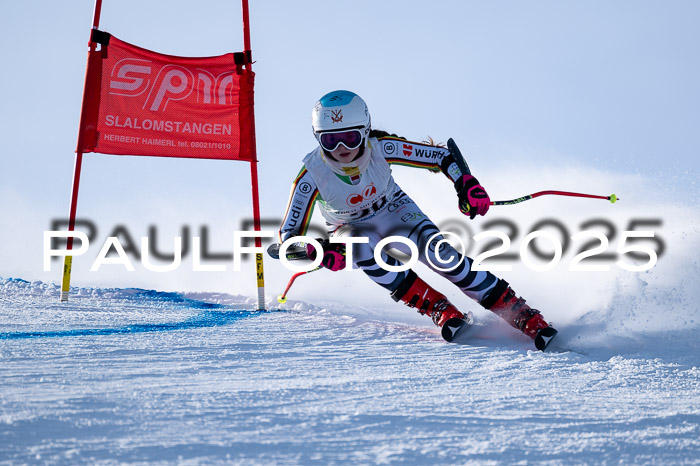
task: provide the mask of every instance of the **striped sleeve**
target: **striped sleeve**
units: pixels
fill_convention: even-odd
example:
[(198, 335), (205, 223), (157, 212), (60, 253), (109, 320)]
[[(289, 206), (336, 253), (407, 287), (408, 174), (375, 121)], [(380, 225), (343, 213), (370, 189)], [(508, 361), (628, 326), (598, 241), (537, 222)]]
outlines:
[(291, 237), (301, 235), (305, 235), (308, 228), (316, 201), (320, 198), (317, 186), (305, 167), (304, 166), (295, 179), (292, 186), (290, 195), (283, 221), (278, 234), (280, 243)]
[(442, 172), (454, 182), (462, 175), (450, 151), (445, 147), (414, 142), (403, 139), (390, 136), (391, 137), (383, 137), (378, 139), (379, 147), (389, 165), (399, 165), (425, 169), (435, 172)]

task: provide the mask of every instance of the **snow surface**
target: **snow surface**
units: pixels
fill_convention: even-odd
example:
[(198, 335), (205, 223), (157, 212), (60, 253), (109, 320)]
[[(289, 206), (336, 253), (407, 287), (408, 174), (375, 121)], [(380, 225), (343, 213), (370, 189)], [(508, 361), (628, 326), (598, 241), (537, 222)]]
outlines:
[[(552, 352), (536, 352), (531, 342), (497, 319), (479, 313), (477, 324), (458, 344), (446, 344), (425, 317), (406, 318), (343, 304), (321, 307), (290, 300), (283, 309), (257, 313), (248, 298), (220, 293), (167, 293), (135, 289), (75, 288), (69, 303), (59, 303), (57, 285), (0, 278), (0, 463), (113, 463), (356, 464), (613, 464), (700, 464), (700, 382), (697, 307), (672, 306), (664, 316), (664, 325), (627, 325), (630, 314), (604, 311), (564, 324)], [(643, 304), (635, 304), (638, 316), (644, 316)]]

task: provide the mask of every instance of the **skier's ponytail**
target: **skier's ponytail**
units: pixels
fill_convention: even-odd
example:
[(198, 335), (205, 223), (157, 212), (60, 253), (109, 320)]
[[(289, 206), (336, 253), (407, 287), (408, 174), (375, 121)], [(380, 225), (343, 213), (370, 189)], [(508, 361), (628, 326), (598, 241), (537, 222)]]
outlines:
[(377, 138), (392, 137), (396, 138), (403, 139), (405, 140), (406, 138), (396, 135), (383, 130), (371, 129), (369, 135), (370, 138)]
[[(391, 137), (401, 139), (407, 141), (407, 138), (393, 134), (383, 130), (371, 129), (369, 135), (370, 138), (380, 138)], [(429, 135), (426, 140), (422, 141), (423, 145), (424, 144), (443, 148), (447, 146), (443, 143), (440, 143), (433, 140)]]

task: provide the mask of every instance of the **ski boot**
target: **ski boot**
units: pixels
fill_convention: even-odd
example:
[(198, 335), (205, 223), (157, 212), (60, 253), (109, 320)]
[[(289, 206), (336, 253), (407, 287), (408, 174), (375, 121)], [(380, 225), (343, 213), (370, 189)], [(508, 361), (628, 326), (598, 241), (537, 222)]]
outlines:
[(390, 296), (397, 302), (401, 301), (410, 307), (417, 308), (418, 312), (431, 317), (434, 323), (441, 328), (442, 337), (450, 343), (459, 331), (473, 323), (473, 318), (470, 312), (465, 315), (455, 308), (443, 294), (435, 290), (421, 279), (412, 270)]
[(534, 309), (527, 305), (522, 297), (517, 297), (515, 293), (505, 280), (500, 280), (494, 289), (481, 304), (483, 306), (502, 318), (512, 326), (525, 334), (534, 340), (535, 345), (538, 350), (544, 351), (554, 337), (558, 332), (546, 322), (538, 310)]

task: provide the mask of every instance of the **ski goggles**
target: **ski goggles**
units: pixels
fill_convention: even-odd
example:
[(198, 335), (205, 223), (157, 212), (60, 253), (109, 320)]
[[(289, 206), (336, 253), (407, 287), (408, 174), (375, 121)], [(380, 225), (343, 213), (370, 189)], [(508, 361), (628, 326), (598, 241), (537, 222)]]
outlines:
[(337, 149), (340, 144), (343, 144), (347, 149), (352, 150), (357, 148), (362, 144), (363, 140), (362, 132), (358, 129), (352, 129), (336, 132), (325, 132), (320, 134), (318, 139), (321, 146), (326, 151), (331, 152)]

